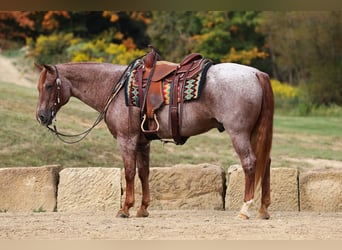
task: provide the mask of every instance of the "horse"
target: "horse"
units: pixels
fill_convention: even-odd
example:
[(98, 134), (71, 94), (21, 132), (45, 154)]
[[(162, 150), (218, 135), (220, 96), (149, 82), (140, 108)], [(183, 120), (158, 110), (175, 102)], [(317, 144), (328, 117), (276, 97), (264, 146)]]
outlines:
[[(261, 202), (258, 214), (259, 218), (266, 219), (270, 217), (268, 210), (270, 203), (270, 170), (271, 160), (270, 155), (272, 144), (274, 105), (274, 97), (268, 74), (249, 66), (232, 63), (220, 63), (210, 66), (205, 77), (205, 83), (199, 99), (183, 103), (182, 123), (180, 130), (181, 135), (185, 137), (195, 136), (216, 128), (229, 134), (233, 146), (239, 157), (245, 176), (245, 190), (241, 209), (237, 215), (244, 219), (250, 218), (249, 209), (253, 203), (255, 190), (261, 186)], [(151, 141), (142, 133), (140, 108), (125, 105), (125, 88), (118, 88), (114, 97), (113, 90), (127, 70), (127, 65), (105, 63), (88, 62), (74, 63), (70, 62), (53, 65), (37, 65), (41, 71), (37, 86), (39, 94), (36, 112), (36, 118), (40, 124), (48, 127), (52, 122), (60, 108), (67, 103), (71, 97), (75, 97), (102, 114), (108, 129), (117, 142), (123, 161), (126, 184), (126, 193), (124, 202), (117, 213), (118, 217), (126, 218), (130, 216), (129, 209), (135, 204), (134, 189), (134, 180), (137, 170), (142, 188), (142, 197), (141, 204), (136, 213), (136, 217), (146, 217), (150, 215), (147, 209), (150, 203), (149, 175), (150, 155), (150, 147)], [(156, 112), (159, 122), (159, 129), (157, 134), (159, 138), (168, 139), (172, 138), (172, 134), (168, 125), (169, 112), (167, 106), (163, 106)]]

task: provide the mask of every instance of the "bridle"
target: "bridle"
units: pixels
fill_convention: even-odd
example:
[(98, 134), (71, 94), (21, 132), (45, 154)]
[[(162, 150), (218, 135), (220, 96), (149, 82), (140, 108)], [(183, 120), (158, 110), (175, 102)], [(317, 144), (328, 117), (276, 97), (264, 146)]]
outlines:
[(60, 98), (61, 82), (62, 84), (60, 77), (59, 78), (59, 73), (57, 68), (54, 64), (53, 66), (54, 68), (56, 73), (56, 77), (55, 81), (56, 87), (55, 96), (55, 100), (53, 106), (52, 112), (52, 116), (54, 119), (57, 113), (57, 106), (61, 103)]
[[(55, 81), (54, 81), (56, 85), (55, 98), (54, 104), (52, 110), (52, 116), (54, 123), (52, 128), (50, 125), (47, 125), (47, 128), (56, 135), (58, 139), (65, 143), (69, 144), (73, 144), (79, 142), (85, 138), (91, 131), (93, 129), (104, 119), (107, 111), (110, 105), (124, 85), (129, 74), (130, 69), (134, 64), (135, 60), (130, 64), (129, 64), (118, 80), (114, 85), (111, 95), (107, 99), (105, 105), (103, 109), (99, 114), (92, 126), (83, 132), (76, 134), (67, 134), (59, 132), (56, 125), (57, 106), (61, 103), (60, 96), (62, 82), (60, 78), (58, 69), (57, 69), (56, 65), (53, 65), (56, 73), (56, 77)], [(78, 138), (73, 140), (69, 140), (71, 138)]]

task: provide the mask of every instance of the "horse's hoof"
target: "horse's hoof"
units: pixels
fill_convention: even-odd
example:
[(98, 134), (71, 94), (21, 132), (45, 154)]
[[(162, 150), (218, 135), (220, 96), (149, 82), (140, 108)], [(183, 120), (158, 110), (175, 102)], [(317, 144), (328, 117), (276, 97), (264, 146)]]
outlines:
[(258, 212), (257, 219), (262, 219), (266, 220), (270, 218), (270, 216), (267, 210), (267, 206), (263, 205), (262, 204)]
[(270, 216), (267, 212), (265, 213), (260, 213), (257, 215), (257, 219), (262, 219), (267, 220), (271, 217)]
[(129, 216), (130, 215), (123, 212), (124, 211), (119, 211), (116, 216), (118, 218), (128, 218)]
[(148, 217), (149, 216), (149, 212), (148, 214), (147, 210), (143, 209), (145, 210), (139, 209), (137, 212), (136, 217)]
[(248, 220), (249, 218), (249, 216), (245, 214), (241, 213), (239, 213), (237, 217), (241, 219)]

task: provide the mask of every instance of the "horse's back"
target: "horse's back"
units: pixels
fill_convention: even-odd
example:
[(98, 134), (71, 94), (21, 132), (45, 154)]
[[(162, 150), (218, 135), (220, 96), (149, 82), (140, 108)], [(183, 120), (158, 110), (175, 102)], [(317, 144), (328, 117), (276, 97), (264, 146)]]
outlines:
[(204, 100), (208, 105), (212, 113), (219, 122), (224, 124), (233, 130), (246, 129), (252, 129), (259, 115), (261, 107), (263, 93), (256, 74), (259, 70), (255, 68), (248, 66), (232, 63), (222, 63), (214, 65), (208, 70), (205, 87), (203, 91), (204, 95)]
[(258, 81), (256, 73), (260, 71), (255, 68), (248, 66), (232, 63), (222, 63), (214, 65), (208, 70), (207, 77), (206, 87), (216, 95), (231, 99), (240, 98), (247, 100), (251, 99), (252, 100), (261, 96), (262, 92), (261, 88)]

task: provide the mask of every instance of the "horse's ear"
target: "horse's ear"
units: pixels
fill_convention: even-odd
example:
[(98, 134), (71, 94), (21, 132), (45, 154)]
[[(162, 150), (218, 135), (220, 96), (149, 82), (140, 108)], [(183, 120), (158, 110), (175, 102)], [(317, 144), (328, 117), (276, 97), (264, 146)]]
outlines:
[(49, 73), (53, 73), (54, 71), (54, 69), (52, 65), (47, 64), (43, 64), (43, 66)]
[(38, 70), (41, 70), (39, 71), (43, 70), (44, 67), (41, 65), (35, 62), (34, 63), (34, 64)]

